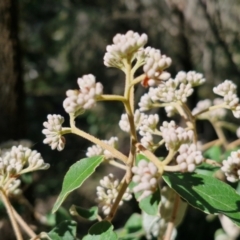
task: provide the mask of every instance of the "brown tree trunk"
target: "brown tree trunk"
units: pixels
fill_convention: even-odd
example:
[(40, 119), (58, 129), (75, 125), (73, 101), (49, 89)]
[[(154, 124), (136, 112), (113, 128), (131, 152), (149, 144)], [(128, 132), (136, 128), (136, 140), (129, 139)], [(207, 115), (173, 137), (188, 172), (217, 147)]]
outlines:
[(23, 124), (24, 120), (24, 96), (21, 66), (20, 57), (20, 52), (18, 36), (18, 29), (17, 0), (0, 0), (0, 143), (11, 139), (16, 140), (20, 138), (24, 137), (24, 128)]

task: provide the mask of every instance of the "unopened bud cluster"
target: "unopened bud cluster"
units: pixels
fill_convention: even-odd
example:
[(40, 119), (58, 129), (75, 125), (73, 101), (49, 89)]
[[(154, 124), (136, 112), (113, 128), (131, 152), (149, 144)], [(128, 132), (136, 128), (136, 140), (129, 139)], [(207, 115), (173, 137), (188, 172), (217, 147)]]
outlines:
[[(113, 174), (109, 174), (109, 175), (100, 180), (100, 186), (97, 187), (97, 199), (96, 199), (104, 215), (106, 215), (110, 213), (112, 205), (113, 205), (117, 197), (122, 184), (119, 181)], [(123, 195), (122, 199), (119, 204), (121, 206), (123, 203), (123, 201), (127, 201), (131, 199), (132, 197), (132, 193), (131, 195), (130, 191), (128, 187), (127, 189)]]
[(61, 134), (62, 129), (62, 125), (64, 121), (64, 118), (60, 115), (55, 115), (57, 114), (50, 115), (50, 113), (47, 117), (48, 121), (44, 121), (43, 126), (46, 128), (42, 130), (42, 132), (45, 136), (46, 134), (46, 137), (43, 142), (45, 144), (46, 144), (50, 145), (52, 150), (55, 149), (56, 149), (59, 151), (63, 150), (65, 146), (65, 139)]
[(145, 64), (143, 67), (143, 71), (145, 72), (148, 79), (148, 86), (153, 86), (157, 84), (161, 83), (162, 80), (167, 80), (170, 76), (170, 74), (169, 73), (164, 71), (164, 69), (168, 68), (171, 64), (172, 61), (171, 58), (167, 57), (166, 55), (162, 55), (160, 51), (160, 50), (155, 49), (150, 47), (148, 47), (144, 50), (146, 57)]
[(91, 75), (93, 74), (87, 74), (89, 75), (85, 75), (81, 78), (77, 78), (79, 79), (77, 81), (80, 89), (78, 90), (69, 90), (66, 92), (67, 98), (64, 100), (63, 105), (64, 108), (67, 113), (73, 113), (75, 114), (84, 110), (89, 109), (95, 106), (96, 101), (96, 97), (102, 94), (103, 90), (103, 88), (102, 84), (98, 82), (96, 84), (95, 76)]
[(25, 173), (28, 172), (39, 170), (44, 170), (49, 168), (49, 164), (46, 164), (39, 153), (37, 151), (33, 150), (33, 151), (30, 149), (21, 145), (17, 146), (13, 146), (10, 150), (6, 152), (1, 156), (0, 157), (0, 177), (1, 187), (4, 188), (6, 183), (7, 189), (4, 190), (11, 192), (15, 191), (20, 184), (20, 180), (16, 180), (19, 176), (20, 175)]
[(239, 99), (236, 94), (236, 91), (237, 87), (233, 82), (229, 80), (225, 80), (224, 82), (213, 88), (213, 92), (223, 97), (224, 102), (228, 108), (232, 110), (233, 114), (236, 118), (240, 118), (240, 108)]
[[(110, 159), (113, 158), (112, 154), (107, 150), (105, 150), (98, 145), (94, 145), (90, 147), (88, 147), (86, 155), (87, 157), (91, 157), (95, 156), (104, 155), (104, 156), (106, 159)], [(117, 146), (118, 138), (116, 137), (112, 137), (108, 140), (102, 140), (102, 141), (111, 146), (115, 148), (117, 148)]]
[(113, 39), (113, 43), (112, 45), (108, 45), (106, 49), (108, 51), (105, 53), (104, 60), (104, 64), (108, 67), (113, 67), (120, 68), (120, 69), (124, 66), (123, 59), (127, 59), (131, 61), (130, 62), (134, 60), (137, 55), (136, 54), (139, 49), (141, 50), (143, 47), (147, 42), (148, 38), (146, 34), (139, 35), (138, 33), (131, 31), (129, 31), (125, 34), (117, 34)]
[(197, 149), (197, 145), (193, 144), (182, 144), (178, 150), (179, 154), (176, 159), (177, 162), (180, 167), (181, 171), (186, 172), (192, 172), (195, 170), (196, 166), (202, 163), (204, 159), (202, 155), (202, 152)]
[(139, 161), (138, 165), (133, 167), (132, 170), (134, 174), (132, 181), (138, 184), (133, 188), (133, 192), (138, 193), (138, 192), (142, 192), (138, 199), (138, 201), (140, 201), (144, 198), (151, 195), (152, 193), (156, 191), (158, 185), (158, 181), (159, 175), (157, 167), (151, 162), (147, 162), (147, 161), (143, 159)]
[(169, 78), (168, 80), (154, 88), (152, 87), (150, 88), (148, 93), (142, 96), (139, 103), (140, 111), (143, 111), (151, 109), (153, 103), (155, 103), (159, 101), (162, 102), (168, 103), (180, 101), (182, 102), (186, 102), (188, 97), (192, 95), (193, 91), (193, 87), (195, 87), (204, 83), (205, 79), (203, 78), (202, 74), (191, 71), (186, 73), (186, 72), (181, 71), (176, 75), (175, 79)]
[(222, 162), (223, 166), (222, 165), (221, 169), (224, 173), (228, 181), (233, 182), (239, 181), (240, 179), (240, 150), (239, 150), (231, 153), (231, 154), (227, 159)]
[(178, 150), (178, 149), (181, 145), (185, 143), (189, 143), (193, 141), (193, 138), (194, 134), (192, 130), (187, 130), (181, 127), (177, 126), (175, 122), (174, 121), (166, 122), (165, 120), (160, 128), (160, 129), (162, 133), (162, 136), (165, 142), (166, 148), (169, 149)]

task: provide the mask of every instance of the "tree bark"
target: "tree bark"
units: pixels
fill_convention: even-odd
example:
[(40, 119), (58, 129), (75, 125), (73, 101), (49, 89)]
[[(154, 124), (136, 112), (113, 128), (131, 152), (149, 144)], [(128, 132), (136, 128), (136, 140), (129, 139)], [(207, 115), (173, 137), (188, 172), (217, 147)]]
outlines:
[(24, 94), (22, 76), (22, 71), (20, 57), (20, 49), (18, 35), (18, 21), (17, 0), (0, 0), (0, 143), (11, 139), (14, 140), (24, 137), (24, 101)]

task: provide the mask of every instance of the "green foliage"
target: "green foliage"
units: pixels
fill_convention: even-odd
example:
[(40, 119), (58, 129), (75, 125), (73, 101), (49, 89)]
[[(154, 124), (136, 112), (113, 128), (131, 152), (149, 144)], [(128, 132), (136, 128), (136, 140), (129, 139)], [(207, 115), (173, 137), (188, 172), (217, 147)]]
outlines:
[(54, 205), (52, 212), (56, 212), (66, 198), (71, 192), (80, 187), (87, 178), (92, 175), (96, 168), (100, 165), (103, 160), (103, 156), (93, 156), (95, 157), (85, 158), (77, 162), (71, 166), (69, 170), (66, 174), (64, 178), (63, 183), (62, 190), (57, 200)]
[(118, 233), (118, 239), (125, 240), (135, 240), (140, 239), (144, 232), (143, 233), (142, 226), (142, 216), (139, 214), (135, 213), (133, 214), (132, 214), (122, 229), (118, 230), (117, 235)]
[(87, 209), (74, 205), (72, 205), (69, 211), (70, 211), (71, 215), (75, 216), (77, 215), (82, 217), (91, 221), (96, 220), (97, 220), (98, 212), (98, 207), (96, 207), (96, 206), (89, 209)]
[(210, 148), (206, 151), (205, 151), (204, 155), (206, 159), (207, 158), (214, 160), (218, 162), (221, 162), (221, 158), (222, 152), (220, 146), (214, 146)]
[(59, 240), (75, 240), (76, 238), (76, 230), (77, 224), (75, 221), (71, 221), (67, 220), (65, 221), (64, 221), (51, 230), (44, 239)]
[(87, 235), (82, 239), (85, 240), (117, 240), (117, 234), (113, 231), (113, 227), (112, 224), (107, 221), (103, 221), (95, 224), (89, 229), (88, 235)]
[(230, 218), (234, 222), (240, 227), (240, 211), (239, 213), (240, 205), (240, 195), (238, 195), (234, 189), (227, 184), (215, 178), (204, 175), (192, 173), (165, 173), (163, 178), (168, 185), (172, 188), (184, 199), (191, 205), (196, 208), (208, 214), (223, 214)]

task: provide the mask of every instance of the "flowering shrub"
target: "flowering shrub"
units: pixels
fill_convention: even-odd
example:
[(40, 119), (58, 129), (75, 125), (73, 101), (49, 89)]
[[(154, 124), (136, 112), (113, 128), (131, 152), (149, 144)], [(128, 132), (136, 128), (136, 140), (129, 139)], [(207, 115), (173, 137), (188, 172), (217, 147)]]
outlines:
[[(108, 46), (104, 58), (104, 64), (108, 67), (119, 68), (125, 75), (125, 87), (122, 95), (109, 95), (103, 94), (103, 85), (97, 81), (92, 74), (85, 75), (77, 80), (79, 89), (67, 91), (63, 106), (70, 117), (69, 127), (63, 127), (64, 117), (55, 114), (48, 115), (42, 132), (45, 136), (44, 143), (59, 151), (63, 151), (66, 143), (64, 135), (73, 133), (95, 144), (87, 149), (86, 157), (72, 165), (65, 176), (61, 192), (53, 207), (55, 213), (70, 193), (81, 186), (100, 164), (109, 164), (125, 172), (123, 179), (118, 179), (111, 173), (103, 177), (96, 189), (96, 201), (99, 206), (88, 209), (73, 205), (70, 210), (72, 215), (78, 215), (91, 220), (97, 220), (83, 240), (96, 239), (140, 239), (144, 234), (147, 239), (174, 239), (177, 234), (177, 226), (181, 223), (188, 204), (208, 214), (219, 215), (223, 228), (226, 228), (225, 222), (240, 226), (240, 212), (239, 206), (240, 196), (228, 182), (237, 182), (240, 178), (240, 153), (237, 147), (240, 143), (239, 139), (230, 143), (224, 135), (224, 128), (235, 132), (239, 138), (240, 127), (224, 120), (227, 116), (227, 110), (231, 111), (235, 118), (240, 118), (240, 108), (239, 99), (236, 94), (236, 86), (232, 81), (227, 80), (213, 88), (213, 92), (221, 97), (213, 100), (207, 99), (199, 101), (194, 109), (189, 109), (187, 102), (188, 98), (194, 92), (194, 88), (203, 85), (206, 81), (202, 74), (194, 71), (187, 72), (181, 71), (173, 79), (167, 70), (172, 61), (170, 57), (162, 54), (160, 50), (145, 46), (148, 38), (146, 34), (141, 35), (130, 30), (125, 34), (117, 34), (113, 39), (113, 44)], [(119, 101), (125, 106), (125, 112), (119, 116), (119, 128), (129, 135), (130, 150), (128, 155), (123, 154), (118, 148), (118, 136), (113, 136), (108, 140), (101, 140), (76, 127), (75, 119), (86, 111), (96, 106), (99, 101)], [(39, 154), (20, 147), (13, 149), (1, 158), (1, 171), (2, 193), (7, 194), (15, 192), (19, 184), (16, 179), (22, 173), (39, 169), (45, 169), (49, 166), (44, 163)], [(123, 230), (115, 231), (111, 223), (119, 207), (134, 196), (143, 214), (131, 215)], [(204, 143), (198, 137), (196, 126), (198, 120), (208, 119), (215, 130), (218, 137), (215, 141)], [(181, 124), (171, 120), (162, 122), (158, 115), (145, 112), (156, 108), (164, 108), (168, 117), (179, 115), (181, 119)], [(149, 90), (135, 103), (134, 90), (138, 83)], [(58, 233), (56, 228), (49, 233), (40, 233), (39, 238), (57, 239)], [(154, 154), (158, 148), (166, 148), (167, 155), (160, 155)], [(74, 240), (75, 224), (71, 232), (67, 226), (65, 232), (70, 231)], [(215, 178), (220, 171), (224, 174), (222, 179)], [(136, 71), (142, 68), (142, 74), (136, 77)], [(135, 231), (129, 231), (134, 224)], [(29, 165), (24, 169), (25, 164)]]

